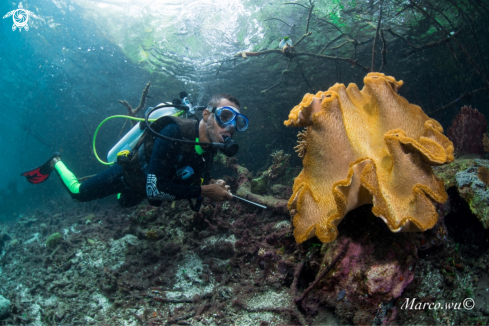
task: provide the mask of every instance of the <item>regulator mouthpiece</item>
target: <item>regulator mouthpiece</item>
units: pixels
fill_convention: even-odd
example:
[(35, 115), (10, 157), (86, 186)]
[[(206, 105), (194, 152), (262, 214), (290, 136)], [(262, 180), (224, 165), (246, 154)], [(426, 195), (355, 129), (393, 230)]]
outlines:
[(233, 141), (231, 137), (229, 137), (223, 136), (224, 140), (224, 143), (213, 143), (215, 147), (219, 148), (219, 149), (222, 153), (228, 157), (232, 157), (233, 156), (237, 153), (239, 149), (239, 145)]

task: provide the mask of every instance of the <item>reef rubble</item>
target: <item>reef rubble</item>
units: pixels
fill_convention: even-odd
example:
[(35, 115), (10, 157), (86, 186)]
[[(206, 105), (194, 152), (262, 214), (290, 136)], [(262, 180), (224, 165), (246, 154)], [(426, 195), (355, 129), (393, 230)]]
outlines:
[[(24, 214), (16, 221), (0, 224), (0, 294), (9, 304), (8, 311), (0, 320), (8, 324), (48, 325), (55, 324), (166, 325), (182, 324), (199, 325), (337, 325), (363, 324), (378, 325), (486, 324), (489, 320), (489, 232), (483, 228), (463, 193), (464, 187), (457, 186), (457, 174), (487, 161), (458, 160), (433, 170), (443, 180), (450, 200), (436, 206), (440, 218), (434, 228), (421, 233), (392, 233), (382, 220), (372, 214), (370, 205), (364, 205), (349, 212), (338, 227), (338, 237), (326, 245), (314, 237), (298, 245), (294, 238), (290, 215), (276, 209), (263, 210), (236, 200), (220, 203), (205, 200), (199, 213), (192, 212), (186, 201), (167, 203), (155, 208), (144, 203), (131, 209), (122, 209), (109, 199), (98, 202), (74, 205), (61, 198), (58, 204)], [(455, 309), (429, 309), (430, 305), (460, 303), (472, 297), (476, 307)], [(238, 171), (245, 171), (236, 162), (226, 178), (236, 192), (240, 185)], [(262, 196), (283, 200), (272, 195), (272, 188), (277, 185), (288, 186), (290, 170)]]

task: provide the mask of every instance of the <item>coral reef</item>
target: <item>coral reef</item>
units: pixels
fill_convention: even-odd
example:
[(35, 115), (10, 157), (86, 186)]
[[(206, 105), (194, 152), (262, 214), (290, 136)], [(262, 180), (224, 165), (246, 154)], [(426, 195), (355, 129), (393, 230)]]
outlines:
[(278, 179), (285, 174), (289, 166), (290, 154), (285, 154), (283, 150), (273, 152), (270, 156), (274, 159), (272, 163), (268, 169), (252, 180), (251, 191), (256, 194), (265, 194), (271, 186), (271, 182)]
[(453, 162), (445, 166), (436, 167), (434, 171), (436, 175), (442, 177), (446, 182), (446, 187), (456, 187), (458, 193), (468, 204), (472, 212), (481, 222), (484, 228), (489, 228), (489, 188), (486, 183), (487, 179), (487, 170), (489, 167), (489, 161), (481, 159), (466, 157), (460, 157)]
[[(124, 209), (110, 205), (89, 212), (63, 211), (49, 214), (41, 212), (21, 218), (18, 222), (2, 228), (3, 232), (19, 238), (19, 245), (15, 247), (8, 246), (5, 255), (0, 256), (0, 293), (10, 300), (12, 313), (6, 316), (7, 324), (149, 324), (224, 324), (257, 325), (262, 322), (290, 324), (292, 319), (303, 318), (291, 308), (292, 302), (286, 285), (290, 279), (296, 259), (293, 253), (297, 250), (287, 216), (270, 210), (255, 209), (240, 202), (216, 203), (205, 201), (200, 213), (193, 213), (184, 201), (173, 205), (168, 202), (157, 208), (142, 204), (134, 208)], [(64, 238), (53, 251), (43, 244), (54, 230), (63, 230)], [(38, 234), (41, 224), (45, 224), (46, 235)], [(87, 215), (94, 222), (86, 225)], [(261, 247), (263, 255), (258, 254)]]
[(438, 216), (434, 202), (442, 203), (448, 198), (442, 183), (432, 174), (431, 166), (444, 164), (453, 160), (453, 144), (442, 134), (443, 129), (438, 122), (428, 117), (419, 106), (411, 104), (397, 93), (403, 83), (379, 73), (370, 73), (364, 79), (365, 87), (360, 91), (355, 84), (350, 84), (347, 89), (343, 84), (335, 84), (328, 91), (305, 95), (301, 103), (293, 108), (285, 125), (307, 127), (307, 131), (301, 134), (298, 150), (303, 157), (303, 170), (295, 180), (293, 194), (287, 205), (294, 216), (294, 235), (299, 244), (315, 235), (324, 243), (333, 241), (337, 236), (337, 226), (345, 215), (354, 208), (369, 203), (373, 203), (372, 213), (384, 220), (391, 231), (421, 231), (433, 227), (437, 221)]
[[(487, 275), (489, 256), (489, 230), (485, 230), (468, 205), (458, 193), (456, 174), (474, 166), (467, 164), (439, 166), (448, 170), (440, 174), (448, 188), (449, 200), (436, 206), (440, 214), (437, 224), (427, 232), (393, 234), (382, 220), (372, 214), (370, 204), (350, 211), (338, 227), (341, 236), (331, 243), (321, 244), (316, 237), (299, 244), (295, 242), (288, 213), (270, 209), (264, 210), (236, 201), (217, 203), (205, 200), (200, 213), (194, 213), (184, 201), (164, 204), (157, 209), (144, 203), (124, 210), (108, 199), (104, 204), (79, 204), (73, 208), (63, 201), (46, 210), (24, 213), (19, 220), (0, 225), (4, 247), (0, 255), (0, 295), (10, 301), (7, 315), (1, 318), (5, 324), (44, 325), (229, 325), (381, 325), (450, 325), (487, 324), (489, 320), (489, 279)], [(466, 298), (476, 298), (475, 309), (432, 310), (406, 309), (402, 306), (409, 298), (416, 298), (416, 303), (433, 304), (461, 302)], [(58, 230), (64, 238), (53, 250), (45, 246), (46, 239)]]
[(281, 176), (284, 175), (289, 165), (290, 154), (285, 154), (283, 150), (279, 150), (272, 153), (271, 156), (273, 159), (273, 163), (265, 173), (265, 174), (270, 175), (269, 176), (271, 180), (275, 180)]
[[(309, 297), (304, 300), (303, 307), (308, 314), (313, 314), (316, 309), (318, 301), (323, 305), (335, 308), (336, 314), (356, 324), (372, 324), (374, 317), (385, 323), (396, 312), (391, 310), (394, 299), (399, 298), (407, 286), (413, 281), (416, 263), (418, 259), (415, 235), (408, 233), (397, 235), (392, 234), (365, 206), (352, 212), (352, 216), (342, 225), (342, 235), (332, 242), (323, 245), (321, 251), (323, 255), (320, 272), (336, 257), (339, 250), (349, 243), (347, 251), (332, 270), (318, 284)], [(354, 230), (357, 225), (361, 225), (361, 230)]]
[[(219, 163), (238, 174), (238, 178), (235, 182), (236, 186), (235, 193), (239, 196), (262, 205), (266, 206), (266, 207), (282, 214), (288, 214), (287, 205), (287, 201), (283, 199), (279, 199), (269, 195), (256, 194), (252, 192), (252, 181), (249, 180), (254, 178), (251, 173), (244, 167), (240, 166), (235, 158), (230, 158), (218, 153), (215, 160)], [(265, 188), (265, 182), (263, 179), (261, 187)], [(279, 170), (283, 161), (281, 160), (278, 166)], [(277, 171), (271, 168), (270, 167), (269, 171)]]
[(484, 135), (487, 131), (487, 123), (483, 114), (481, 114), (478, 110), (471, 107), (464, 106), (452, 122), (452, 126), (447, 131), (447, 137), (453, 142), (454, 148), (456, 153), (465, 154), (475, 154), (482, 155), (484, 151), (483, 142)]

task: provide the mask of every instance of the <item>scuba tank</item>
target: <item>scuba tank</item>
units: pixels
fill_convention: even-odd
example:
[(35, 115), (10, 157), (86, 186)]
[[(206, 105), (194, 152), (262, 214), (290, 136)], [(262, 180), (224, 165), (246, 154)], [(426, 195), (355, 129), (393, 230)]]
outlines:
[[(125, 136), (121, 138), (117, 144), (108, 152), (107, 157), (107, 161), (110, 163), (117, 161), (117, 155), (119, 152), (127, 150), (130, 151), (134, 148), (145, 129), (147, 125), (143, 122), (138, 122), (131, 130), (127, 132)], [(179, 112), (180, 110), (173, 107), (163, 107), (153, 111), (149, 116), (149, 119), (157, 119), (161, 117), (166, 116), (173, 115)], [(151, 106), (148, 110), (152, 110)], [(158, 105), (165, 105), (162, 103)]]

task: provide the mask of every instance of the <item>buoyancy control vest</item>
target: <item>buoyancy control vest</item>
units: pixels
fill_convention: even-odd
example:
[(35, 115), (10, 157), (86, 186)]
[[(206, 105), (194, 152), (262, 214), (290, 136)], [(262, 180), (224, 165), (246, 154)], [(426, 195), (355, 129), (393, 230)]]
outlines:
[[(153, 150), (156, 137), (151, 134), (147, 129), (143, 134), (129, 156), (125, 161), (119, 162), (123, 168), (123, 178), (126, 185), (134, 191), (138, 193), (146, 193), (146, 180), (147, 170)], [(178, 168), (190, 166), (194, 172), (192, 176), (184, 179), (180, 178), (175, 178), (170, 182), (185, 185), (198, 185), (209, 180), (209, 173), (213, 160), (215, 154), (215, 150), (208, 150), (201, 154), (196, 153), (194, 145), (188, 145), (177, 142), (171, 142), (173, 152), (179, 152), (179, 157), (175, 159), (177, 162), (171, 166), (176, 177)], [(178, 127), (184, 140), (195, 141), (198, 136), (199, 121), (191, 119), (169, 116), (165, 116), (157, 120), (151, 124), (152, 129), (159, 132), (169, 124), (175, 123)]]

